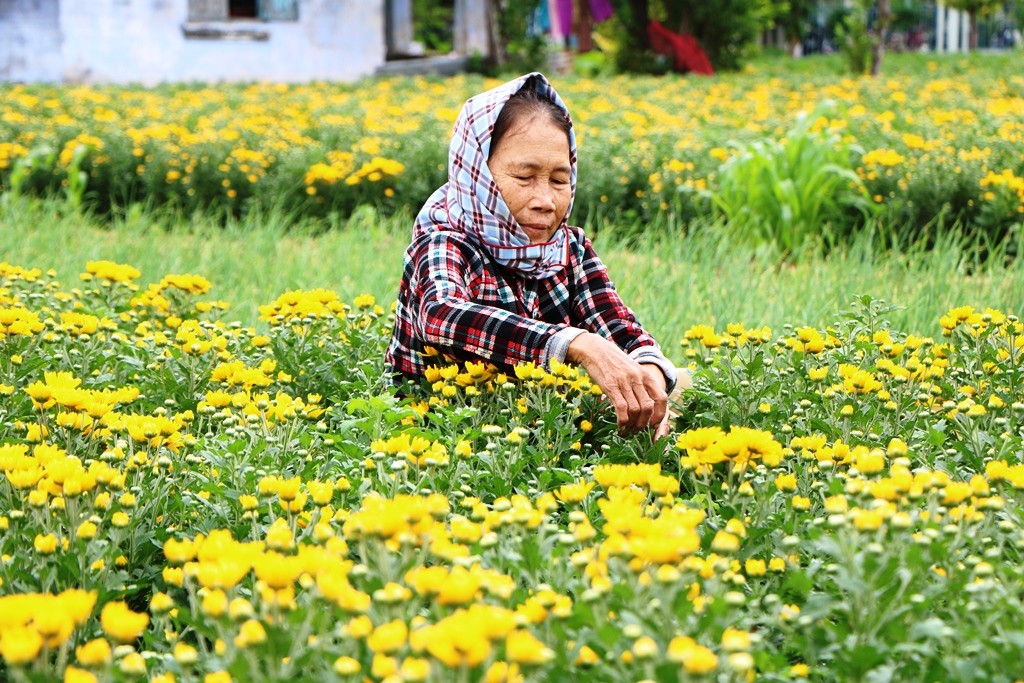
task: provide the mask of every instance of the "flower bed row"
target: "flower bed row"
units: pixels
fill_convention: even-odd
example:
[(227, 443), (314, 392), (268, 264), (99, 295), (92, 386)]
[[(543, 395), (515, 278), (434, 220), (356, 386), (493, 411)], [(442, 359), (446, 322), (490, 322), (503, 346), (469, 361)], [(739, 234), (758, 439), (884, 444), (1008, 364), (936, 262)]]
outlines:
[(833, 329), (693, 326), (672, 354), (695, 370), (697, 388), (684, 396), (671, 438), (652, 443), (649, 435), (620, 436), (597, 388), (574, 368), (524, 366), (507, 375), (483, 364), (438, 363), (418, 397), (397, 399), (382, 377), (381, 356), (390, 331), (387, 311), (367, 295), (347, 304), (325, 290), (288, 292), (262, 308), (260, 330), (221, 320), (207, 279), (175, 274), (142, 288), (136, 268), (92, 261), (73, 287), (38, 269), (0, 266), (0, 677), (36, 681), (346, 681), (695, 681), (1014, 680), (1022, 655), (1024, 435), (1024, 325), (1010, 313), (961, 307), (941, 317), (946, 336), (934, 339), (889, 329), (881, 302), (862, 300)]
[[(478, 77), (460, 76), (441, 81), (418, 78), (365, 81), (355, 85), (166, 86), (155, 90), (115, 87), (0, 86), (0, 187), (6, 191), (64, 193), (102, 208), (139, 202), (193, 208), (213, 206), (239, 212), (255, 206), (273, 206), (312, 215), (347, 214), (364, 202), (413, 211), (446, 179), (447, 135), (464, 99), (496, 84)], [(838, 134), (851, 149), (849, 163), (865, 182), (868, 196), (888, 212), (887, 220), (898, 227), (919, 228), (938, 217), (945, 225), (958, 218), (992, 236), (1003, 236), (1024, 212), (1024, 160), (1019, 151), (1024, 131), (1024, 81), (1005, 58), (994, 56), (967, 61), (962, 56), (939, 59), (917, 73), (876, 79), (757, 71), (708, 79), (625, 77), (601, 80), (567, 77), (556, 83), (574, 115), (580, 147), (580, 181), (576, 220), (602, 215), (647, 221), (668, 214), (685, 221), (711, 213), (718, 169), (735, 151), (732, 143), (784, 138), (801, 112), (817, 111), (816, 128)]]

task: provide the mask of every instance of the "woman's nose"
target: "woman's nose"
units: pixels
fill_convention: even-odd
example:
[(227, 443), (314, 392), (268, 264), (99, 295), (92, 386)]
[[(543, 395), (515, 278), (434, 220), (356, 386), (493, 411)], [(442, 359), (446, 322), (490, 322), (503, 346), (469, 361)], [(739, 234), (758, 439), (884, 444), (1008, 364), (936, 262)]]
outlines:
[(531, 203), (533, 208), (537, 210), (552, 211), (557, 207), (554, 198), (554, 193), (552, 189), (547, 187), (541, 186), (534, 192), (533, 199)]

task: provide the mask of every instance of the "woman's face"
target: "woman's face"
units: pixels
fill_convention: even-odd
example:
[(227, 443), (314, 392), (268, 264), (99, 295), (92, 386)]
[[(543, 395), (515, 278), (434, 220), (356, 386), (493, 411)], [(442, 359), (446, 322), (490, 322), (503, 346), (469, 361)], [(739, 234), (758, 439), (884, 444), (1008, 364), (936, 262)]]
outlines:
[(549, 241), (565, 216), (572, 198), (569, 143), (565, 132), (544, 116), (536, 115), (511, 127), (490, 156), (488, 166), (506, 204), (519, 224), (534, 244)]

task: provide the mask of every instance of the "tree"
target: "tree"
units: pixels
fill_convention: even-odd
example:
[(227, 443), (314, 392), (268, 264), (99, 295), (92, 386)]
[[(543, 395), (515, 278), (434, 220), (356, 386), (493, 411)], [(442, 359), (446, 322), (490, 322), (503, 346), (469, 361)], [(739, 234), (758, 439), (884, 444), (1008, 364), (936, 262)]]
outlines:
[(978, 34), (977, 23), (979, 16), (984, 16), (993, 12), (1002, 6), (1002, 0), (946, 0), (946, 3), (949, 7), (967, 12), (969, 19), (969, 49), (973, 51), (977, 49)]
[(781, 9), (789, 3), (778, 0), (721, 0), (711, 3), (700, 0), (613, 0), (617, 18), (624, 30), (617, 60), (621, 68), (628, 70), (643, 70), (644, 65), (653, 66), (653, 61), (647, 29), (650, 19), (658, 19), (674, 32), (693, 35), (706, 53), (715, 69), (736, 69), (740, 67), (761, 31), (770, 26)]
[(819, 3), (815, 0), (779, 0), (776, 4), (777, 24), (784, 30), (788, 54), (797, 56), (797, 46), (802, 45), (807, 25), (812, 13)]
[(834, 12), (831, 21), (833, 25), (837, 43), (841, 52), (846, 58), (850, 71), (855, 74), (861, 75), (867, 72), (872, 53), (871, 35), (868, 29), (867, 16), (869, 9), (874, 5), (874, 0), (858, 0), (851, 6), (844, 6)]
[(502, 0), (485, 0), (487, 8), (487, 21), (488, 37), (492, 52), (492, 62), (485, 71), (494, 75), (505, 73), (520, 73), (542, 69), (546, 59), (546, 41), (542, 35), (528, 32), (528, 28), (533, 10), (529, 3), (509, 2)]
[(649, 5), (649, 0), (629, 0), (625, 3), (628, 7), (627, 18), (627, 24), (629, 36), (632, 43), (637, 48), (641, 50), (650, 50), (650, 43), (647, 26), (650, 18)]
[(876, 9), (877, 9), (875, 21), (872, 27), (871, 32), (872, 57), (871, 62), (870, 72), (872, 76), (876, 76), (880, 74), (882, 58), (884, 54), (885, 36), (885, 32), (891, 19), (890, 4), (890, 0), (878, 0)]
[[(892, 19), (891, 0), (858, 0), (850, 6), (845, 7), (831, 19), (838, 44), (841, 51), (846, 57), (851, 71), (856, 74), (869, 73), (873, 76), (880, 75), (887, 30)], [(872, 9), (876, 12), (873, 21), (869, 22), (869, 16)]]
[(716, 69), (739, 69), (759, 34), (774, 23), (780, 11), (788, 5), (772, 0), (718, 0), (712, 3), (701, 0), (663, 0), (662, 4), (667, 26), (681, 33), (688, 33), (695, 36)]
[(671, 63), (666, 57), (658, 55), (653, 51), (648, 32), (648, 25), (651, 18), (650, 0), (611, 0), (615, 11), (611, 20), (603, 22), (595, 27), (598, 45), (610, 58), (616, 69), (621, 72), (663, 73), (670, 68)]

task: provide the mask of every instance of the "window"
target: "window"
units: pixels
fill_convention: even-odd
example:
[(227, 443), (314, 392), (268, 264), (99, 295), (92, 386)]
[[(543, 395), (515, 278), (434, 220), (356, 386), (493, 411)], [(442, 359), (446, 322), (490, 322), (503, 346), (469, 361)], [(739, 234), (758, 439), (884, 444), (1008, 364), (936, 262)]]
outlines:
[(298, 21), (298, 0), (256, 0), (259, 10), (259, 16), (264, 19), (268, 20), (289, 21)]
[(189, 0), (189, 21), (197, 22), (206, 21), (226, 21), (230, 19), (259, 19), (271, 21), (298, 21), (298, 0)]
[(258, 18), (259, 14), (256, 0), (229, 0), (228, 5), (228, 18)]

